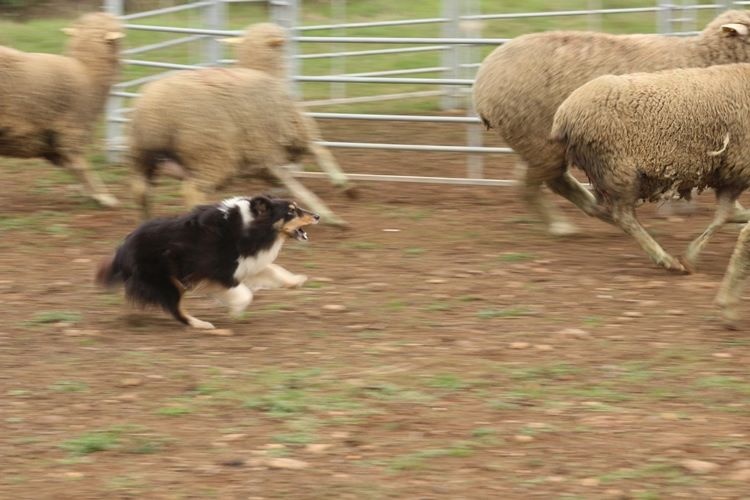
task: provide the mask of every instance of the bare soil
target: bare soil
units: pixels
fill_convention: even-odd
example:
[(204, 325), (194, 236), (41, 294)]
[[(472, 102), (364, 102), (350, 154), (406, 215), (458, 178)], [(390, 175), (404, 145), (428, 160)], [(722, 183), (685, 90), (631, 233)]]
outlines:
[[(351, 201), (319, 179), (305, 182), (352, 224), (347, 232), (319, 225), (310, 230), (310, 243), (288, 243), (278, 262), (311, 278), (301, 290), (260, 292), (243, 319), (233, 320), (209, 296), (190, 299), (190, 312), (217, 325), (220, 335), (184, 328), (161, 312), (132, 310), (118, 294), (104, 293), (92, 283), (94, 267), (137, 223), (123, 167), (107, 167), (105, 176), (125, 205), (118, 210), (100, 210), (71, 189), (68, 176), (40, 162), (0, 159), (0, 300), (4, 320), (0, 329), (0, 465), (0, 497), (9, 499), (188, 498), (254, 499), (393, 498), (639, 498), (740, 499), (750, 495), (750, 407), (748, 319), (736, 333), (720, 328), (712, 301), (739, 229), (733, 224), (712, 240), (696, 274), (680, 277), (655, 268), (630, 237), (557, 201), (583, 232), (577, 237), (551, 239), (527, 213), (512, 188), (360, 183), (360, 199)], [(451, 154), (337, 150), (336, 155), (347, 171), (462, 176), (465, 159)], [(349, 140), (459, 143), (464, 131), (438, 125), (339, 123), (323, 123), (327, 137)], [(711, 220), (712, 198), (704, 193), (694, 215), (658, 219), (653, 205), (641, 208), (640, 217), (666, 248), (678, 254)], [(487, 158), (487, 177), (511, 178), (512, 157)], [(167, 183), (159, 189), (162, 213), (179, 211), (175, 185)], [(266, 191), (262, 183), (239, 183), (216, 196)]]

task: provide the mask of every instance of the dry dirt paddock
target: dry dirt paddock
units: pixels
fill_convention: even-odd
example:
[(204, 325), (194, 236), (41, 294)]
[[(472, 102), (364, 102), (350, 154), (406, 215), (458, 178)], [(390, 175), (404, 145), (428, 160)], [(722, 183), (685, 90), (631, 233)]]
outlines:
[[(192, 498), (247, 499), (526, 498), (740, 499), (750, 496), (750, 386), (748, 382), (750, 303), (740, 332), (719, 328), (712, 302), (739, 228), (729, 226), (710, 244), (697, 274), (679, 277), (653, 267), (631, 238), (560, 203), (585, 234), (552, 240), (527, 215), (512, 189), (361, 183), (361, 198), (354, 203), (319, 181), (306, 181), (352, 224), (349, 232), (321, 226), (310, 228), (310, 243), (288, 243), (279, 262), (312, 278), (302, 290), (261, 292), (243, 319), (233, 321), (206, 297), (190, 299), (191, 312), (219, 326), (221, 335), (186, 329), (158, 311), (131, 311), (118, 294), (103, 293), (92, 284), (93, 268), (137, 222), (122, 168), (107, 168), (106, 178), (126, 204), (118, 210), (99, 210), (70, 189), (68, 176), (40, 162), (0, 159), (0, 301), (4, 318), (0, 327), (0, 470), (1, 499)], [(460, 156), (337, 150), (339, 161), (351, 172), (460, 174), (464, 167)], [(459, 141), (464, 132), (420, 125), (354, 125), (326, 123), (326, 136), (344, 140)], [(677, 253), (709, 222), (713, 200), (705, 193), (695, 215), (661, 220), (648, 205), (639, 214), (666, 247)], [(162, 213), (176, 211), (175, 185), (158, 188)], [(487, 176), (509, 178), (511, 158), (488, 161)], [(267, 189), (260, 183), (240, 183), (222, 194), (251, 194)]]

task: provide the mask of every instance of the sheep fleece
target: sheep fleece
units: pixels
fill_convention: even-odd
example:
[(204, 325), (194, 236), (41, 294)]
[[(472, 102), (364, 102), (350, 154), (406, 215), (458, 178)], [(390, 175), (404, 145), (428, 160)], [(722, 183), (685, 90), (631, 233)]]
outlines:
[(186, 167), (194, 179), (205, 187), (219, 185), (238, 174), (252, 174), (251, 168), (259, 168), (269, 165), (281, 165), (294, 161), (307, 151), (310, 138), (303, 116), (285, 89), (283, 81), (260, 71), (240, 68), (213, 68), (177, 73), (148, 85), (136, 105), (132, 125), (132, 154), (143, 156), (134, 164), (146, 167), (155, 162), (143, 159), (160, 155), (173, 158)]
[(747, 146), (750, 138), (750, 64), (735, 64), (709, 67), (623, 75), (607, 75), (595, 79), (576, 90), (565, 100), (556, 113), (552, 130), (552, 138), (567, 143), (568, 161), (582, 168), (588, 176), (601, 200), (624, 199), (634, 202), (638, 199), (653, 200), (675, 193), (687, 194), (691, 188), (728, 188), (744, 190), (750, 180), (750, 150)]

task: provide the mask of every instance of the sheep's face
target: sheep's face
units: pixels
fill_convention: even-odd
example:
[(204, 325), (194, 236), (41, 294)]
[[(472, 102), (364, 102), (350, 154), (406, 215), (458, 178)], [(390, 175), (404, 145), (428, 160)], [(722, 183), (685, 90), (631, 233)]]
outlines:
[(285, 47), (287, 39), (286, 30), (280, 26), (273, 23), (258, 23), (248, 27), (242, 37), (223, 39), (222, 41), (236, 45), (238, 64), (241, 67), (263, 71), (277, 77), (284, 77), (286, 69), (285, 64)]
[(97, 12), (84, 15), (68, 28), (63, 30), (70, 38), (68, 46), (69, 52), (75, 57), (101, 61), (105, 61), (111, 65), (119, 65), (119, 59), (121, 40), (125, 35), (121, 24), (115, 16), (102, 12)]
[(712, 58), (716, 58), (712, 62), (716, 64), (743, 62), (750, 62), (750, 11), (742, 10), (731, 10), (718, 15), (703, 31), (701, 37), (706, 46), (710, 49)]
[(308, 240), (307, 233), (302, 229), (306, 226), (319, 223), (320, 217), (316, 214), (298, 207), (294, 201), (272, 198), (264, 196), (256, 196), (250, 200), (250, 208), (254, 221), (265, 224), (269, 224), (282, 235), (299, 240)]

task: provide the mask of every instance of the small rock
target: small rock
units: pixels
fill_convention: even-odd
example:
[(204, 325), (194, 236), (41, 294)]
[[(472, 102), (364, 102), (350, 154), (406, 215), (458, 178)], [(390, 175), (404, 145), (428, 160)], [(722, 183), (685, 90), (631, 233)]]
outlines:
[(590, 487), (594, 487), (599, 485), (600, 483), (599, 479), (595, 478), (586, 478), (579, 481), (582, 486)]
[(672, 421), (681, 419), (680, 418), (678, 414), (670, 412), (665, 412), (660, 414), (660, 417), (665, 420), (672, 420)]
[(525, 349), (529, 347), (531, 345), (527, 342), (513, 342), (508, 346), (512, 349)]
[(141, 385), (144, 381), (142, 379), (133, 377), (134, 378), (126, 378), (121, 380), (118, 385), (120, 387), (132, 387)]
[(534, 346), (537, 350), (542, 351), (549, 351), (553, 350), (553, 347), (551, 345), (543, 344), (538, 344)]
[(245, 465), (247, 461), (243, 458), (238, 458), (240, 457), (236, 458), (230, 458), (219, 461), (219, 465), (221, 465), (231, 467), (241, 467)]
[(322, 306), (322, 310), (330, 312), (341, 312), (346, 310), (347, 309), (345, 305), (339, 304), (327, 304)]
[(679, 309), (669, 309), (664, 312), (668, 315), (675, 316), (680, 316), (686, 314), (685, 310)]
[(701, 475), (710, 473), (716, 470), (720, 467), (718, 464), (711, 462), (701, 460), (693, 459), (685, 459), (680, 462), (680, 465), (687, 470), (692, 473)]
[(203, 330), (203, 332), (209, 335), (220, 336), (233, 336), (234, 332), (230, 329), (205, 329), (207, 330)]
[(634, 318), (642, 317), (643, 313), (639, 311), (624, 311), (622, 315), (623, 317)]
[(65, 477), (71, 479), (80, 479), (84, 477), (84, 473), (75, 471), (70, 471), (65, 473), (64, 474)]
[(284, 449), (286, 446), (284, 444), (278, 443), (270, 443), (263, 445), (262, 448), (267, 449)]
[(327, 277), (316, 277), (312, 279), (314, 281), (322, 283), (329, 283), (334, 281), (334, 279)]
[(579, 328), (566, 328), (559, 331), (559, 334), (567, 337), (576, 338), (580, 339), (590, 337), (590, 333), (586, 332), (586, 331)]
[(306, 445), (305, 450), (305, 451), (318, 454), (318, 453), (322, 453), (332, 447), (332, 445), (330, 444), (317, 443), (315, 444), (310, 444)]
[(565, 481), (566, 477), (559, 475), (555, 475), (551, 476), (548, 476), (546, 479), (548, 482), (557, 483)]
[(733, 464), (733, 467), (737, 469), (750, 469), (750, 460), (739, 460)]
[(534, 437), (529, 435), (517, 435), (513, 436), (513, 439), (518, 442), (525, 443), (534, 441)]
[(446, 281), (448, 280), (435, 278), (436, 279), (430, 279), (426, 280), (426, 283), (431, 284), (442, 284), (448, 282)]
[(132, 402), (138, 399), (138, 394), (136, 393), (124, 393), (117, 397), (116, 399), (121, 402)]
[(750, 481), (750, 469), (740, 469), (729, 474), (728, 479), (734, 481), (739, 481), (746, 482)]
[(611, 488), (604, 491), (605, 496), (619, 500), (628, 498), (628, 495), (623, 490), (612, 488)]
[(48, 424), (53, 424), (60, 423), (66, 420), (65, 417), (58, 415), (43, 415), (38, 418), (38, 422)]
[(718, 353), (713, 353), (712, 356), (716, 358), (731, 358), (733, 357), (731, 353), (721, 352), (716, 352)]
[(91, 259), (87, 258), (77, 258), (73, 260), (73, 263), (90, 263), (91, 261)]
[(290, 458), (280, 457), (278, 458), (272, 458), (265, 461), (265, 464), (271, 468), (282, 469), (299, 470), (307, 468), (309, 465), (307, 462)]
[(247, 436), (247, 434), (245, 433), (233, 433), (231, 434), (227, 434), (221, 437), (219, 441), (227, 441), (225, 442), (235, 441), (243, 438)]

